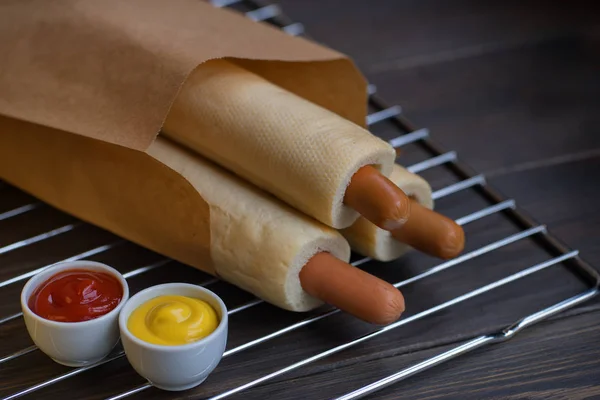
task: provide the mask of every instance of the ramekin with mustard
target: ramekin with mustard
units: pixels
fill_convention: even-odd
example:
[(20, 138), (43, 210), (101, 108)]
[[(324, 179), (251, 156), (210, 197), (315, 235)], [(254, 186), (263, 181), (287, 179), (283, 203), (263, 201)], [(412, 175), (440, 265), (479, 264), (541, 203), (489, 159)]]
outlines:
[(134, 310), (128, 319), (127, 326), (130, 332), (135, 336), (140, 339), (153, 344), (173, 346), (192, 343), (209, 335), (219, 326), (219, 318), (215, 310), (208, 302), (192, 297), (177, 295), (163, 295), (147, 301)]
[(127, 358), (135, 370), (157, 388), (172, 391), (186, 390), (201, 384), (218, 365), (225, 350), (228, 330), (228, 319), (226, 306), (220, 298), (213, 292), (200, 286), (182, 283), (170, 283), (151, 287), (134, 295), (122, 309), (119, 319), (121, 338)]

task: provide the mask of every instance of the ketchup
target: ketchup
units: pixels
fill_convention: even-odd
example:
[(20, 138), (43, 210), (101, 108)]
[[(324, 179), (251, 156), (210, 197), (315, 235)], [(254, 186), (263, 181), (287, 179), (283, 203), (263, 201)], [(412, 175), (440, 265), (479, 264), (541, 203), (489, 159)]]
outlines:
[(77, 269), (63, 271), (56, 274), (37, 287), (28, 302), (29, 307), (34, 313), (43, 318), (54, 321), (63, 322), (78, 322), (91, 320), (106, 314), (118, 306), (122, 299), (123, 293), (123, 287), (117, 278), (104, 272)]

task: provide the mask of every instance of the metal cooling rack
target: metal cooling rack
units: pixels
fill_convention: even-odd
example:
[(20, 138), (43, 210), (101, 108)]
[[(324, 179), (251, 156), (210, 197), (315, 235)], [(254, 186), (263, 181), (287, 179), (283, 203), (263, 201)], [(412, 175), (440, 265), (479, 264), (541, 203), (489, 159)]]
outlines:
[[(393, 124), (399, 136), (389, 141), (396, 149), (413, 143), (430, 153), (430, 158), (407, 167), (411, 172), (419, 173), (438, 167), (448, 168), (459, 181), (433, 191), (433, 199), (437, 200), (470, 189), (491, 205), (456, 220), (461, 226), (500, 213), (519, 227), (520, 231), (436, 266), (424, 272), (394, 284), (398, 289), (449, 269), (461, 266), (465, 262), (526, 239), (532, 239), (550, 254), (552, 258), (464, 294), (340, 345), (319, 353), (209, 398), (213, 400), (227, 398), (350, 348), (398, 328), (429, 316), (561, 263), (568, 262), (570, 269), (589, 285), (589, 289), (532, 314), (523, 316), (520, 320), (492, 334), (479, 336), (449, 350), (359, 388), (337, 398), (347, 400), (361, 398), (423, 371), (486, 345), (506, 341), (524, 329), (549, 317), (587, 301), (598, 294), (600, 285), (600, 275), (595, 269), (580, 258), (577, 250), (573, 251), (549, 234), (544, 225), (540, 225), (518, 210), (514, 200), (505, 198), (487, 184), (484, 176), (475, 173), (458, 159), (456, 152), (443, 150), (431, 140), (428, 129), (417, 129), (403, 116), (400, 106), (387, 106), (376, 94), (376, 87), (369, 85), (369, 106), (376, 111), (369, 115), (367, 120), (369, 127), (385, 121)], [(263, 5), (254, 1), (232, 0), (213, 0), (212, 4), (217, 7), (247, 7), (246, 16), (256, 21), (263, 21), (277, 26), (292, 35), (305, 35), (303, 24), (295, 23), (283, 15), (278, 5)], [(338, 309), (329, 309), (226, 351), (223, 358), (230, 357), (339, 313)], [(122, 350), (93, 365), (81, 368), (75, 368), (32, 386), (8, 395), (5, 399), (16, 399), (125, 357)], [(0, 248), (0, 255), (8, 253), (74, 230), (84, 223), (71, 223)], [(84, 259), (103, 253), (126, 242), (119, 240), (72, 256), (62, 261), (72, 261)], [(0, 222), (28, 213), (42, 206), (41, 201), (22, 205), (0, 214)], [(170, 259), (163, 259), (157, 262), (135, 269), (125, 274), (127, 279), (161, 268), (170, 263)], [(42, 267), (0, 282), (0, 289), (25, 280), (42, 271)], [(0, 365), (38, 350), (34, 345), (4, 356), (0, 355)], [(149, 389), (149, 383), (112, 396), (113, 400), (125, 398)], [(262, 299), (254, 299), (229, 311), (229, 315), (233, 315), (263, 303)], [(22, 317), (21, 313), (0, 317), (0, 326)], [(354, 266), (364, 265), (370, 262), (369, 257), (353, 261)], [(219, 281), (211, 278), (201, 285), (208, 286)], [(0, 191), (5, 186), (0, 181)]]

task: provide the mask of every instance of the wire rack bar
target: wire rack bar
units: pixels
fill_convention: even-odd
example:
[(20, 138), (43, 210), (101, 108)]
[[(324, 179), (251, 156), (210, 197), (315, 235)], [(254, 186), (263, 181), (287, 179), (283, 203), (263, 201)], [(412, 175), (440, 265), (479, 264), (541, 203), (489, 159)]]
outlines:
[(258, 299), (254, 299), (256, 300), (251, 301), (246, 304), (235, 309), (230, 311), (229, 314), (232, 315), (236, 314), (237, 313), (260, 304), (264, 302), (265, 301)]
[(335, 400), (355, 400), (366, 396), (388, 387), (409, 377), (460, 356), (487, 345), (502, 342), (507, 340), (514, 336), (526, 327), (534, 324), (559, 313), (589, 300), (599, 294), (598, 288), (591, 289), (564, 301), (530, 315), (511, 326), (493, 334), (480, 336), (440, 354), (425, 360), (417, 364), (374, 382), (342, 396), (335, 398)]
[(42, 203), (30, 203), (32, 204), (27, 204), (11, 210), (1, 213), (0, 214), (0, 221), (22, 214), (35, 209), (38, 208), (44, 204)]
[(493, 206), (490, 206), (486, 208), (479, 211), (473, 213), (467, 216), (457, 219), (456, 222), (460, 225), (464, 225), (473, 221), (480, 219), (485, 216), (509, 209), (513, 209), (517, 206), (514, 200), (508, 200)]
[[(68, 262), (80, 260), (85, 258), (90, 257), (117, 247), (119, 245), (126, 243), (124, 240), (120, 240), (113, 243), (101, 246), (95, 248), (71, 257), (65, 259), (58, 262), (57, 263), (64, 262)], [(0, 282), (0, 288), (29, 278), (43, 271), (43, 270), (56, 264), (54, 263), (34, 270)]]
[(174, 260), (168, 259), (163, 259), (155, 263), (142, 267), (136, 269), (123, 274), (123, 277), (127, 279), (137, 276), (141, 274), (155, 269), (163, 266), (173, 261)]
[(18, 207), (12, 210), (7, 211), (1, 214), (0, 215), (0, 221), (6, 220), (39, 208), (45, 205), (44, 203), (30, 203)]
[(120, 358), (124, 355), (122, 351), (108, 357), (100, 362), (84, 367), (76, 368), (36, 385), (30, 387), (24, 390), (15, 393), (3, 398), (3, 400), (10, 400), (18, 398), (34, 392), (51, 385), (65, 380), (66, 379), (80, 374), (86, 371), (101, 365), (103, 365), (116, 360)]
[(16, 352), (2, 358), (0, 358), (0, 364), (30, 353), (36, 350), (37, 350), (37, 346), (33, 345)]
[(0, 319), (0, 325), (8, 322), (18, 318), (22, 316), (22, 313), (17, 313)]
[(432, 193), (432, 199), (437, 200), (451, 193), (453, 193), (472, 187), (480, 185), (485, 185), (486, 181), (484, 175), (478, 175), (471, 178), (458, 182), (454, 184), (438, 190)]
[(498, 249), (509, 245), (526, 238), (531, 237), (537, 234), (546, 232), (546, 226), (539, 226), (518, 233), (489, 244), (480, 248), (464, 254), (457, 258), (450, 260), (422, 273), (398, 283), (394, 284), (395, 288), (399, 288), (415, 282), (424, 278), (455, 266), (467, 261), (491, 252)]
[(293, 36), (298, 36), (303, 34), (305, 30), (304, 25), (300, 23), (293, 23), (282, 28), (285, 32)]
[(400, 115), (402, 111), (401, 107), (396, 105), (380, 111), (368, 115), (366, 121), (368, 126), (371, 126), (375, 124), (391, 118)]
[(447, 163), (454, 162), (457, 160), (457, 154), (455, 151), (451, 151), (440, 155), (423, 161), (419, 163), (413, 165), (407, 168), (408, 171), (416, 174), (421, 172), (427, 169)]
[(426, 138), (429, 137), (429, 130), (425, 128), (413, 132), (405, 135), (399, 136), (389, 141), (390, 144), (395, 148), (403, 146), (410, 143), (413, 143)]
[(281, 8), (275, 4), (271, 4), (246, 13), (246, 17), (257, 22), (259, 21), (263, 21), (268, 19), (273, 18), (281, 14)]
[(147, 384), (143, 384), (143, 385), (137, 387), (126, 392), (124, 392), (120, 394), (109, 398), (111, 400), (119, 400), (133, 395), (144, 391), (150, 387), (152, 387), (151, 386)]
[(210, 0), (211, 4), (214, 6), (219, 8), (228, 7), (232, 5), (237, 4), (241, 2), (241, 0)]
[(377, 89), (376, 85), (369, 83), (367, 87), (367, 93), (370, 97), (371, 96), (376, 93)]
[(77, 227), (83, 225), (82, 223), (78, 223), (74, 224), (69, 224), (41, 234), (0, 248), (0, 255), (44, 240), (73, 230)]

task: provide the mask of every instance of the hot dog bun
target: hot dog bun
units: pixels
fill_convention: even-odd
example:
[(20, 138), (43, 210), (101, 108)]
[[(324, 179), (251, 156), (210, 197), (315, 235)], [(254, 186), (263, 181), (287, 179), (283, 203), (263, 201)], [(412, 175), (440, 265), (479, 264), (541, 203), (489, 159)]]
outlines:
[(348, 227), (358, 219), (359, 212), (343, 204), (344, 192), (356, 171), (366, 165), (375, 165), (385, 177), (390, 174), (396, 155), (393, 147), (364, 129), (337, 115), (271, 83), (261, 77), (224, 60), (213, 60), (200, 65), (189, 77), (181, 89), (164, 123), (163, 134), (224, 167), (277, 197), (293, 207), (331, 227), (338, 229)]
[[(413, 248), (408, 245), (400, 242), (393, 238), (389, 231), (381, 229), (366, 219), (361, 217), (350, 227), (340, 231), (350, 244), (353, 250), (359, 254), (384, 262), (391, 261), (400, 257)], [(410, 172), (398, 164), (394, 164), (391, 175), (388, 178), (405, 193), (425, 208), (429, 209), (433, 209), (434, 205), (431, 187), (427, 181), (421, 177)]]
[(225, 280), (281, 308), (293, 311), (307, 311), (324, 304), (321, 300), (308, 294), (301, 286), (299, 274), (303, 266), (316, 254), (325, 251), (343, 261), (348, 261), (350, 257), (350, 246), (339, 232), (308, 217), (227, 171), (166, 139), (159, 137), (148, 151), (150, 155), (181, 174), (201, 195), (210, 207), (210, 253), (216, 274)]

